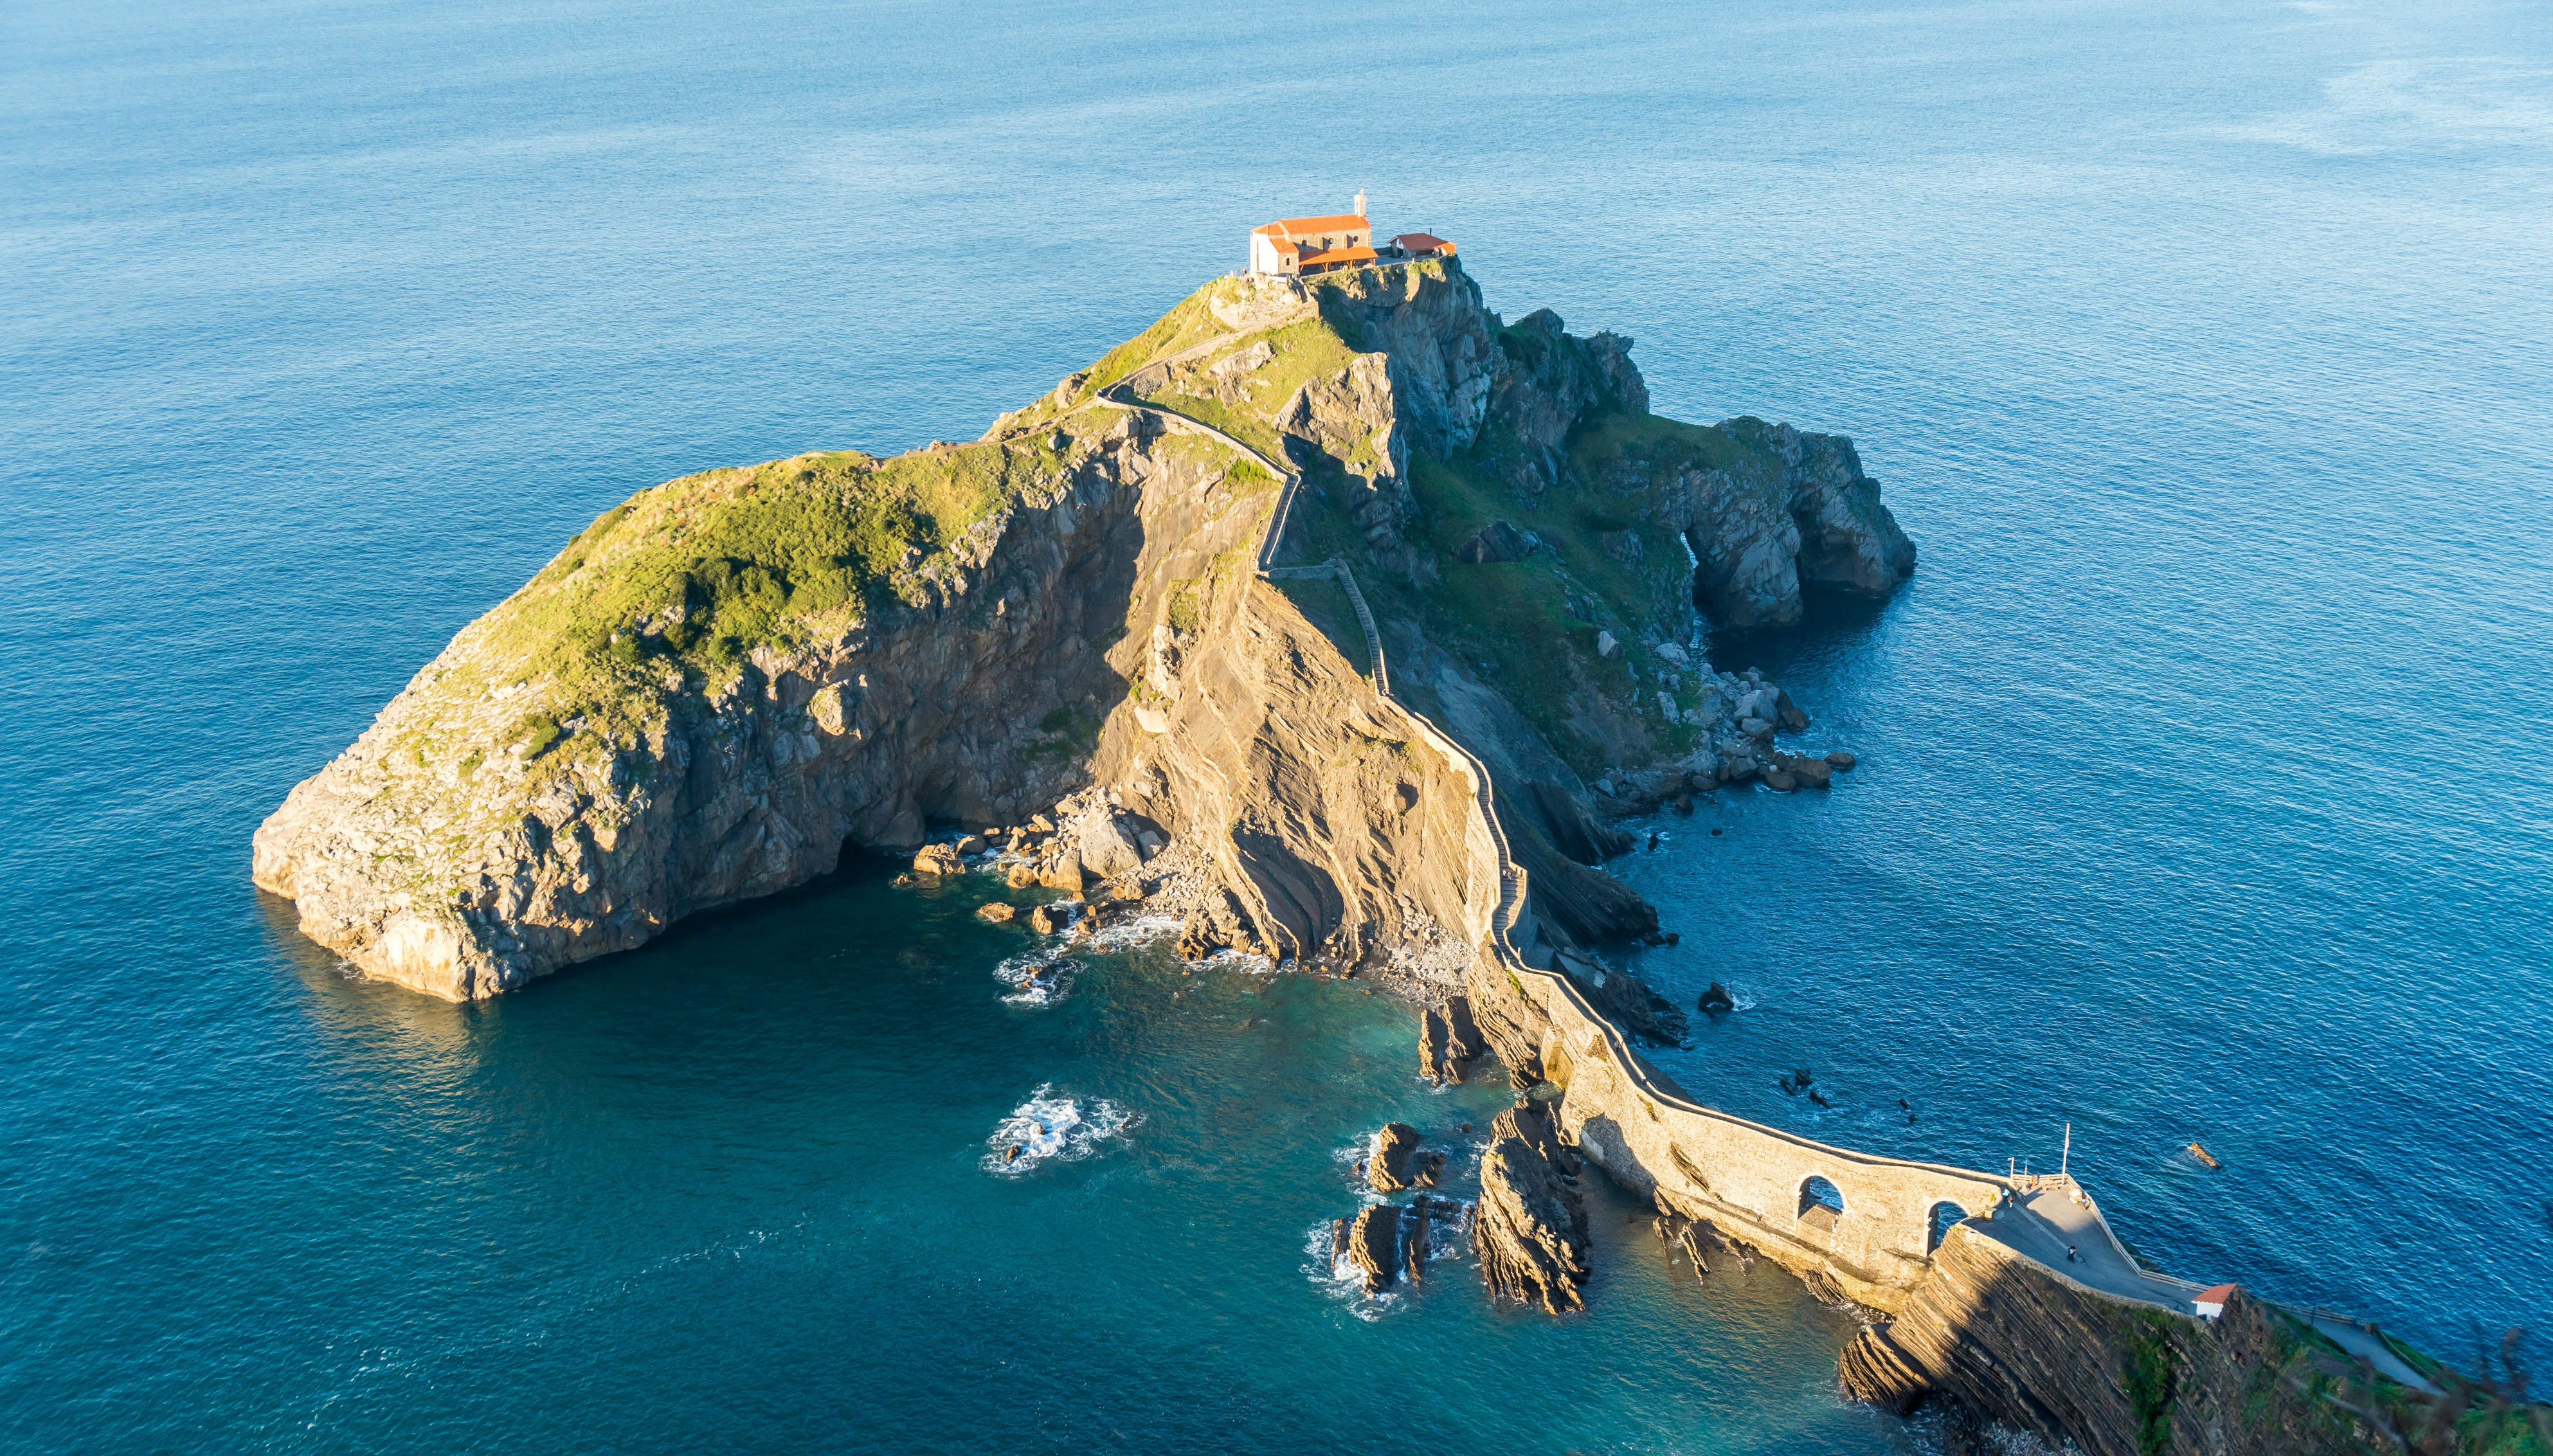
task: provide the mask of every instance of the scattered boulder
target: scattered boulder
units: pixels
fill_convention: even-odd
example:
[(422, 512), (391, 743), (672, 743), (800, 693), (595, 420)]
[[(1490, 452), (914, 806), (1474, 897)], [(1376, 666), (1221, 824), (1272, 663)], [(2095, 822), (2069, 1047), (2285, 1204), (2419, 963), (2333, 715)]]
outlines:
[(1824, 757), (1825, 762), (1838, 771), (1849, 771), (1857, 765), (1857, 758), (1852, 752), (1838, 749), (1828, 752)]
[(1038, 934), (1052, 934), (1071, 928), (1077, 918), (1074, 902), (1059, 901), (1032, 908), (1029, 917), (1031, 926)]
[(1689, 660), (1685, 648), (1676, 642), (1662, 641), (1654, 644), (1654, 651), (1663, 659), (1679, 667), (1685, 666)]
[(1017, 912), (1015, 907), (1007, 902), (993, 901), (980, 906), (976, 912), (977, 917), (989, 923), (1000, 924), (1009, 923), (1015, 919)]
[(1511, 524), (1501, 520), (1483, 526), (1455, 548), (1456, 560), (1472, 564), (1504, 563), (1521, 561), (1530, 547), (1530, 538)]
[(1674, 810), (1679, 816), (1690, 817), (1695, 811), (1695, 802), (1691, 793), (1679, 795), (1674, 802)]
[(1776, 756), (1776, 764), (1781, 771), (1789, 775), (1802, 786), (1825, 789), (1831, 785), (1833, 768), (1821, 757), (1811, 757), (1783, 754)]
[(1086, 877), (1082, 856), (1076, 848), (1066, 848), (1060, 855), (1040, 870), (1037, 883), (1047, 887), (1077, 893), (1085, 889)]
[(1734, 1010), (1732, 994), (1720, 982), (1714, 979), (1699, 1000), (1699, 1009), (1708, 1015), (1717, 1016), (1728, 1014)]
[(1798, 785), (1798, 781), (1788, 772), (1777, 766), (1771, 766), (1764, 769), (1761, 774), (1762, 781), (1769, 789), (1786, 793), (1794, 791)]
[(917, 875), (942, 877), (962, 873), (963, 866), (955, 846), (947, 843), (926, 844), (914, 857), (912, 868)]
[(1793, 731), (1805, 730), (1810, 725), (1810, 719), (1793, 701), (1786, 692), (1777, 688), (1775, 692), (1775, 702), (1778, 718), (1783, 727)]
[(1141, 867), (1144, 857), (1133, 835), (1117, 816), (1103, 811), (1089, 816), (1082, 821), (1073, 843), (1080, 864), (1089, 874), (1103, 878), (1112, 877)]
[(1596, 648), (1600, 657), (1610, 659), (1618, 655), (1620, 648), (1618, 640), (1608, 630), (1600, 629), (1597, 639)]
[(983, 852), (987, 847), (987, 841), (983, 837), (969, 834), (960, 838), (953, 846), (955, 853), (962, 857), (970, 857)]

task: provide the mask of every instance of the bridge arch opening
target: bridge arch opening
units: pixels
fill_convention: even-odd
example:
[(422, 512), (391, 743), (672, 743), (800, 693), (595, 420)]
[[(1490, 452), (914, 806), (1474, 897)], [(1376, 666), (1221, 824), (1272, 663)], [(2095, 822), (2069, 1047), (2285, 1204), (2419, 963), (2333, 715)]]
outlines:
[(1931, 1210), (1926, 1247), (1928, 1254), (1939, 1249), (1950, 1229), (1970, 1215), (1956, 1202), (1943, 1201), (1935, 1204)]
[(1803, 1181), (1800, 1189), (1798, 1215), (1801, 1222), (1825, 1229), (1832, 1229), (1844, 1211), (1844, 1202), (1839, 1190), (1831, 1180), (1819, 1176), (1811, 1176)]

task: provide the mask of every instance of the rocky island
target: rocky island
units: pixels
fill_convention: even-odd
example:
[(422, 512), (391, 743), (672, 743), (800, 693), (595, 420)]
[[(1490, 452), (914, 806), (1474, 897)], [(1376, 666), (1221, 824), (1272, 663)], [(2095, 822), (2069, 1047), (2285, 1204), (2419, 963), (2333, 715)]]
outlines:
[[(520, 590), (464, 629), (336, 760), (296, 788), (254, 837), (256, 883), (295, 902), (301, 931), (378, 978), (457, 1001), (501, 995), (566, 966), (641, 945), (686, 915), (785, 889), (876, 852), (944, 874), (985, 849), (1104, 915), (1133, 903), (1179, 918), (1183, 955), (1229, 949), (1388, 985), (1415, 1005), (1423, 1070), (1443, 1079), (1494, 1054), (1520, 1097), (1495, 1124), (1475, 1207), (1426, 1194), (1341, 1222), (1337, 1242), (1375, 1284), (1422, 1271), (1431, 1229), (1466, 1225), (1494, 1293), (1553, 1312), (1584, 1306), (1588, 1229), (1577, 1185), (1588, 1164), (1650, 1200), (1699, 1273), (1721, 1250), (1760, 1256), (1874, 1313), (1841, 1371), (1852, 1394), (1901, 1409), (1927, 1400), (2100, 1452), (2371, 1449), (2377, 1426), (2316, 1395), (2336, 1366), (2291, 1319), (2235, 1295), (2210, 1317), (2186, 1287), (2124, 1264), (2115, 1289), (2048, 1266), (2016, 1231), (2092, 1206), (2073, 1192), (1829, 1149), (1712, 1112), (1639, 1058), (1633, 1039), (1677, 1036), (1684, 1018), (1595, 948), (1663, 934), (1653, 909), (1600, 866), (1628, 845), (1614, 819), (1738, 780), (1815, 793), (1853, 763), (1779, 686), (1709, 662), (1704, 627), (1797, 621), (1807, 593), (1888, 594), (1917, 559), (1848, 440), (1747, 418), (1701, 426), (1654, 415), (1625, 337), (1573, 335), (1547, 310), (1503, 321), (1445, 247), (1443, 256), (1302, 277), (1220, 278), (980, 437), (882, 459), (847, 450), (704, 473), (644, 491), (596, 520)], [(1375, 1186), (1391, 1193), (1432, 1184), (1432, 1167), (1395, 1132), (1377, 1148)]]

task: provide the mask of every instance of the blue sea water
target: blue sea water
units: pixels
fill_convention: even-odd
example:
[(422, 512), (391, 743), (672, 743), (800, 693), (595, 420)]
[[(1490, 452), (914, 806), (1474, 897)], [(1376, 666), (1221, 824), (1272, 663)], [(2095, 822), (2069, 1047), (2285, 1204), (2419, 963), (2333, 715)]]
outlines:
[[(1632, 333), (1662, 412), (1764, 415), (1853, 434), (1925, 559), (1897, 600), (1715, 648), (1776, 675), (1864, 765), (1825, 796), (1719, 795), (1622, 865), (1685, 938), (1642, 960), (1682, 1001), (1723, 977), (1749, 1005), (1660, 1060), (1717, 1103), (1836, 1139), (1983, 1166), (2053, 1157), (2069, 1121), (2077, 1167), (2131, 1241), (2173, 1271), (2363, 1311), (2452, 1354), (2475, 1323), (2553, 1325), (2553, 19), (2533, 4), (2064, 4), (1345, 7), (57, 5), (0, 12), (0, 898), (12, 1007), (0, 1052), (0, 1445), (12, 1450), (1515, 1449), (1879, 1452), (1925, 1439), (1832, 1394), (1847, 1318), (1766, 1272), (1698, 1287), (1608, 1197), (1593, 1313), (1561, 1322), (1490, 1310), (1464, 1262), (1382, 1307), (1322, 1279), (1312, 1230), (1356, 1205), (1341, 1153), (1389, 1114), (1458, 1141), (1498, 1096), (1417, 1085), (1406, 1014), (1345, 986), (1213, 972), (1192, 990), (1157, 948), (1093, 956), (1057, 1005), (1015, 1005), (994, 972), (1019, 942), (867, 867), (478, 1009), (350, 980), (245, 881), (247, 835), (458, 629), (628, 491), (707, 465), (970, 436), (1241, 258), (1246, 227), (1371, 191), (1379, 223), (1453, 235), (1497, 307)], [(1059, 1101), (1126, 1126), (1017, 1176), (984, 1161), (1006, 1119)], [(1801, 1064), (1836, 1105), (1821, 1113), (1771, 1086)]]

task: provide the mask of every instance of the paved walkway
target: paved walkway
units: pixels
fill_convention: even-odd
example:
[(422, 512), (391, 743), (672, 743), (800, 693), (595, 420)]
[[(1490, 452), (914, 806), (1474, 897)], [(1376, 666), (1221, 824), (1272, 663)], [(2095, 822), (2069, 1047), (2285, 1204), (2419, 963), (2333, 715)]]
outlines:
[[(1990, 1220), (1973, 1220), (1969, 1226), (2011, 1249), (2088, 1287), (2126, 1298), (2157, 1304), (2185, 1314), (2194, 1312), (2189, 1297), (2196, 1286), (2147, 1273), (2118, 1248), (2092, 1204), (2078, 1204), (2062, 1192), (2044, 1191), (2022, 1196)], [(2074, 1260), (2066, 1258), (2069, 1244), (2076, 1251)]]
[(2302, 1312), (2289, 1309), (2289, 1313), (2308, 1320), (2316, 1330), (2332, 1340), (2353, 1356), (2368, 1361), (2382, 1375), (2410, 1389), (2434, 1395), (2443, 1394), (2437, 1387), (2402, 1360), (2377, 1335), (2340, 1317), (2319, 1311)]

